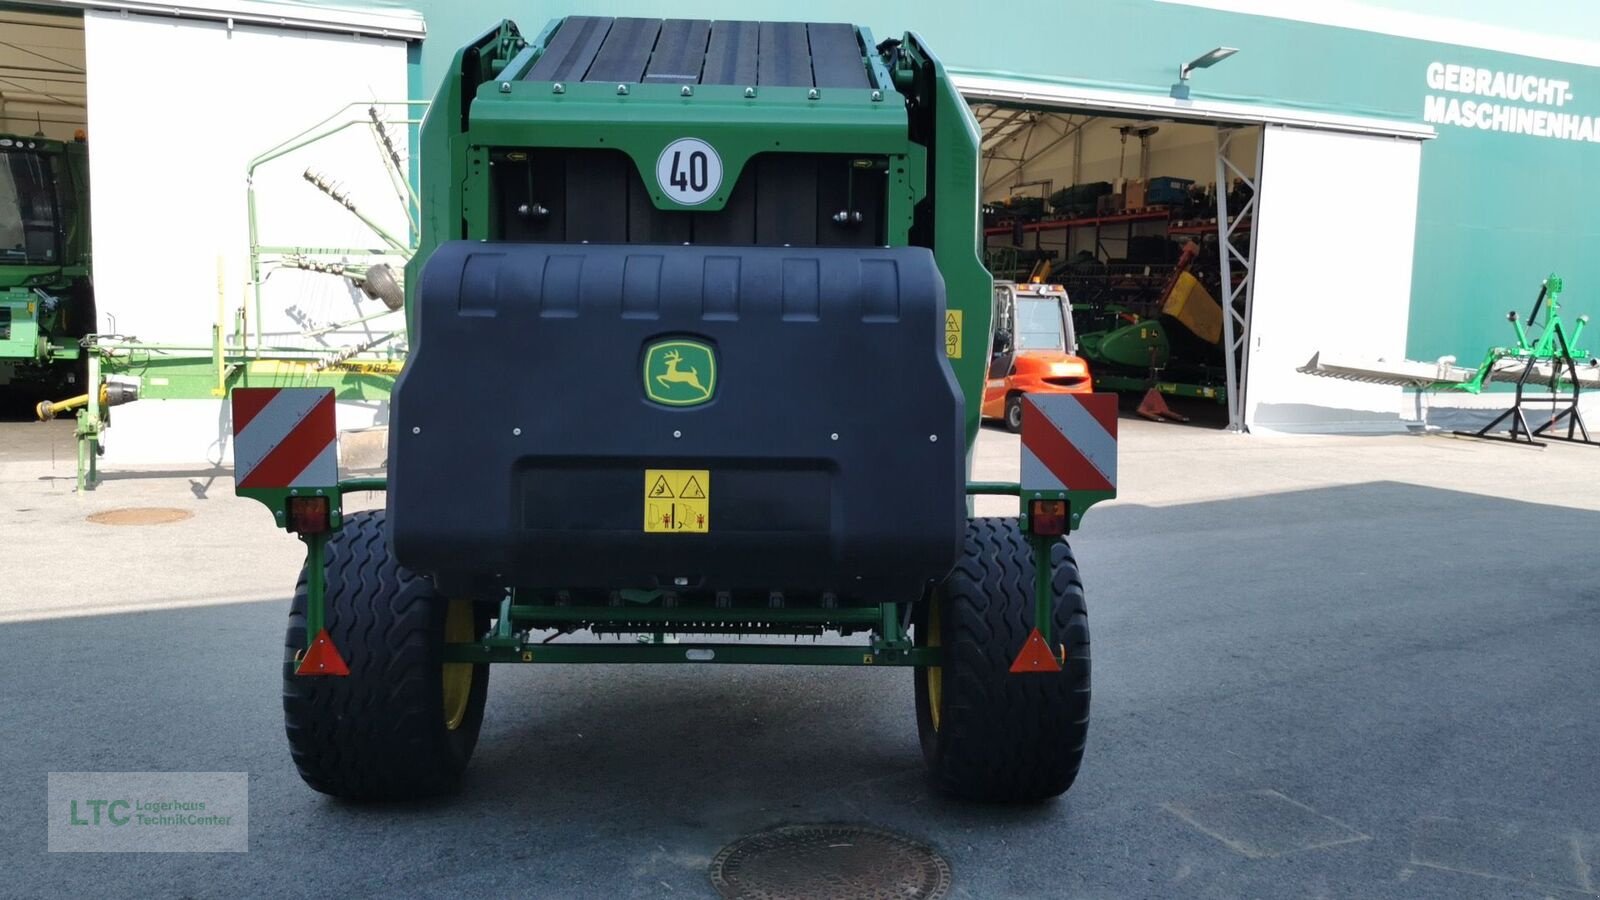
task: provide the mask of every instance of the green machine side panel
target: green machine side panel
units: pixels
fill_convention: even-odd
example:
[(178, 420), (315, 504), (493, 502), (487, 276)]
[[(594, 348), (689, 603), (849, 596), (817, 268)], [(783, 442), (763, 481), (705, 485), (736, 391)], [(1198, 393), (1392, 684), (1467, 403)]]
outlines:
[(417, 249), (406, 267), (406, 315), (408, 331), (414, 331), (415, 317), (412, 287), (420, 281), (420, 269), (441, 241), (465, 237), (460, 214), (464, 204), (464, 183), (451, 173), (469, 172), (470, 179), (483, 173), (467, 170), (468, 140), (465, 131), (465, 118), (474, 93), (483, 81), (500, 71), (515, 53), (528, 46), (513, 23), (507, 20), (481, 34), (454, 56), (432, 104), (425, 115), (421, 130), (421, 160), (419, 179), (421, 215), (419, 221), (420, 238)]
[(92, 257), (91, 246), (90, 196), (88, 151), (87, 144), (75, 141), (64, 146), (64, 165), (57, 176), (66, 179), (60, 190), (63, 220), (65, 225), (63, 245), (64, 263), (69, 266), (82, 268), (86, 273), (90, 270)]
[(946, 285), (948, 309), (955, 317), (947, 319), (947, 353), (965, 398), (965, 430), (968, 447), (974, 445), (980, 424), (980, 409), (992, 335), (993, 281), (981, 258), (979, 166), (980, 133), (974, 117), (941, 64), (916, 33), (906, 33), (904, 47), (919, 75), (914, 88), (919, 106), (932, 109), (931, 122), (915, 123), (927, 132), (917, 137), (927, 143), (931, 173), (927, 215), (931, 215), (931, 245)]

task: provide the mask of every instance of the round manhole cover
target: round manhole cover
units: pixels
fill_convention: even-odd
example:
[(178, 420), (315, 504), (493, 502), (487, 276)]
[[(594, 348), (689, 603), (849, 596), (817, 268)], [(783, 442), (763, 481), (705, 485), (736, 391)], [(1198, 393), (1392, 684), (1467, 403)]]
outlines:
[(192, 517), (192, 513), (183, 509), (156, 507), (134, 507), (108, 510), (90, 515), (87, 520), (96, 524), (122, 526), (157, 525), (181, 521)]
[(843, 825), (806, 825), (783, 827), (747, 836), (725, 847), (711, 862), (710, 879), (721, 896), (730, 900), (810, 900), (814, 898), (862, 898), (866, 900), (933, 900), (947, 896), (952, 878), (948, 863), (929, 847), (893, 833), (867, 827)]

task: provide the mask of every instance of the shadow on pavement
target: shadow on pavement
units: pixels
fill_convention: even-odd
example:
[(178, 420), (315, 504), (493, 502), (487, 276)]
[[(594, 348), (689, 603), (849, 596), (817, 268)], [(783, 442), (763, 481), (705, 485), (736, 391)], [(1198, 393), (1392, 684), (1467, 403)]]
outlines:
[[(923, 787), (908, 671), (705, 667), (497, 667), (492, 677), (487, 721), (463, 794), (448, 801), (363, 808), (329, 800), (302, 786), (286, 753), (278, 699), (285, 604), (253, 604), (0, 626), (0, 650), (15, 672), (1, 684), (8, 721), (24, 724), (27, 739), (0, 741), (0, 765), (16, 779), (0, 837), (17, 850), (11, 883), (100, 891), (148, 875), (175, 892), (202, 895), (280, 893), (334, 878), (347, 893), (642, 897), (711, 895), (704, 868), (720, 847), (747, 832), (782, 823), (840, 821), (877, 824), (934, 844), (952, 862), (959, 896), (1485, 896), (1550, 889), (1593, 892), (1578, 864), (1530, 836), (1480, 854), (1474, 835), (1554, 835), (1582, 850), (1600, 831), (1600, 732), (1592, 692), (1600, 680), (1600, 590), (1590, 573), (1600, 513), (1396, 483), (1375, 483), (1159, 508), (1124, 505), (1099, 509), (1075, 543), (1088, 587), (1095, 646), (1095, 699), (1089, 753), (1079, 783), (1063, 800), (1022, 809), (974, 806), (935, 799)], [(68, 770), (250, 771), (251, 852), (228, 860), (133, 854), (84, 860), (44, 852), (44, 773)]]

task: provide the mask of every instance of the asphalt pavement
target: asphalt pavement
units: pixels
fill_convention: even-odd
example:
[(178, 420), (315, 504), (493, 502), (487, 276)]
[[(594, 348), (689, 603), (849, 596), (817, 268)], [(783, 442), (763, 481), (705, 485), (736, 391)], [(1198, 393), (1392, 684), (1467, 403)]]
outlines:
[[(1600, 893), (1600, 591), (1593, 559), (1600, 542), (1600, 448), (1560, 446), (1539, 450), (1436, 436), (1257, 438), (1124, 419), (1121, 499), (1091, 511), (1074, 542), (1087, 585), (1095, 662), (1090, 748), (1078, 784), (1059, 801), (1019, 808), (973, 806), (932, 797), (922, 782), (909, 670), (694, 666), (496, 667), (485, 725), (463, 794), (444, 801), (371, 807), (335, 802), (304, 787), (287, 756), (279, 697), (282, 635), (299, 549), (255, 504), (235, 498), (226, 471), (123, 470), (86, 497), (72, 494), (70, 425), (0, 424), (0, 713), (6, 813), (0, 824), (0, 896), (357, 896), (710, 897), (709, 860), (738, 836), (783, 823), (849, 822), (885, 827), (931, 844), (951, 862), (955, 897), (1578, 897)], [(48, 771), (248, 771), (249, 852), (241, 854), (72, 854), (46, 852), (45, 791)], [(1016, 477), (1016, 438), (986, 430), (977, 453), (978, 478)], [(153, 506), (190, 513), (171, 524), (115, 526), (84, 521), (95, 512)]]

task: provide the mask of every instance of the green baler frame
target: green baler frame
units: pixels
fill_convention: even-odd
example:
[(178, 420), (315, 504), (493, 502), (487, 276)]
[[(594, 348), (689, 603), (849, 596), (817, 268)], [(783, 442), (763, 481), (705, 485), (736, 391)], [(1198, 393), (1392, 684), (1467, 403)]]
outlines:
[[(444, 662), (477, 663), (697, 663), (848, 666), (939, 666), (941, 648), (915, 646), (908, 632), (908, 612), (898, 603), (829, 609), (706, 609), (635, 606), (622, 608), (518, 604), (515, 589), (507, 589), (493, 632), (471, 642), (446, 644)], [(342, 523), (344, 494), (387, 490), (385, 477), (348, 478), (326, 489), (239, 489), (238, 494), (256, 499), (274, 511), (279, 527), (289, 527), (289, 499), (312, 494), (329, 498), (330, 531), (300, 536), (306, 545), (307, 651), (324, 628), (326, 611), (325, 553), (328, 540)], [(713, 630), (747, 633), (807, 635), (834, 628), (872, 631), (871, 643), (843, 645), (667, 642), (668, 632), (700, 633)], [(553, 644), (531, 641), (522, 624), (625, 622), (636, 633), (653, 635), (650, 643), (585, 643)], [(1035, 561), (1035, 621), (1046, 645), (1051, 642), (1050, 546), (1058, 539), (1029, 534)], [(967, 495), (1021, 496), (1024, 530), (1029, 499), (1065, 499), (1061, 493), (1032, 495), (1011, 482), (968, 482)], [(1114, 495), (1098, 494), (1070, 498), (1080, 503), (1068, 520), (1079, 524), (1083, 508)], [(731, 626), (746, 625), (742, 632)]]
[[(858, 153), (884, 156), (889, 160), (886, 229), (890, 246), (928, 245), (945, 282), (948, 302), (946, 354), (965, 400), (964, 432), (969, 470), (980, 423), (981, 397), (992, 337), (992, 279), (982, 262), (978, 180), (980, 135), (974, 118), (939, 62), (915, 34), (908, 34), (886, 58), (869, 49), (865, 57), (872, 85), (866, 89), (658, 84), (565, 83), (523, 80), (559, 23), (531, 42), (506, 20), (458, 51), (422, 126), (419, 247), (407, 268), (407, 322), (416, 327), (414, 294), (422, 265), (443, 240), (490, 240), (489, 156), (491, 148), (525, 146), (529, 120), (538, 120), (537, 147), (621, 149), (634, 161), (660, 210), (688, 209), (667, 198), (647, 165), (668, 141), (690, 134), (716, 144), (730, 187), (751, 158), (764, 151)], [(911, 603), (808, 609), (695, 609), (626, 603), (618, 608), (520, 604), (515, 588), (507, 588), (494, 630), (475, 641), (446, 645), (446, 662), (693, 662), (834, 665), (939, 665), (939, 648), (915, 646), (908, 631)], [(1035, 622), (1049, 645), (1052, 602), (1050, 548), (1059, 537), (1030, 535), (1026, 513), (1032, 500), (1067, 500), (1069, 529), (1079, 524), (1083, 510), (1112, 493), (1029, 492), (1016, 482), (967, 483), (966, 494), (1019, 496), (1035, 559)], [(873, 632), (870, 644), (810, 645), (668, 643), (668, 633), (814, 634), (824, 629)], [(523, 629), (530, 625), (600, 625), (654, 636), (649, 643), (532, 644)], [(331, 532), (301, 535), (307, 546), (307, 650), (316, 642), (325, 611), (324, 551)], [(330, 530), (341, 525), (344, 493), (386, 490), (386, 479), (364, 477), (314, 490), (329, 498)], [(281, 526), (289, 526), (289, 499), (308, 490), (241, 489), (273, 510)], [(725, 192), (696, 207), (695, 211), (719, 211), (728, 200)], [(625, 599), (654, 600), (660, 591), (622, 591)], [(858, 29), (863, 48), (877, 46), (866, 29)]]
[[(844, 144), (854, 153), (889, 156), (891, 182), (886, 219), (890, 246), (911, 245), (916, 205), (931, 202), (932, 231), (926, 238), (946, 284), (949, 309), (957, 315), (959, 339), (949, 358), (966, 402), (965, 430), (969, 451), (978, 434), (980, 402), (992, 329), (992, 280), (981, 258), (979, 220), (979, 134), (976, 121), (943, 68), (913, 32), (900, 44), (902, 66), (892, 73), (878, 56), (869, 56), (874, 86), (866, 90), (752, 86), (659, 84), (559, 83), (519, 80), (537, 61), (554, 22), (533, 43), (524, 39), (513, 22), (503, 21), (457, 53), (422, 126), (421, 243), (406, 270), (408, 325), (415, 327), (411, 287), (419, 282), (421, 266), (443, 239), (489, 239), (488, 148), (526, 143), (530, 104), (538, 108), (540, 146), (621, 149), (637, 162), (652, 159), (667, 141), (691, 132), (716, 144), (731, 187), (751, 156), (779, 147), (786, 152), (833, 152)], [(915, 101), (922, 142), (910, 139), (903, 93)], [(692, 209), (705, 212), (721, 211), (728, 199), (719, 195)], [(658, 209), (689, 210), (655, 191)], [(646, 185), (655, 185), (652, 167), (639, 165)], [(875, 45), (869, 32), (860, 28), (864, 46)], [(629, 127), (619, 132), (614, 123), (625, 117)], [(472, 178), (453, 178), (452, 172), (468, 172)]]

